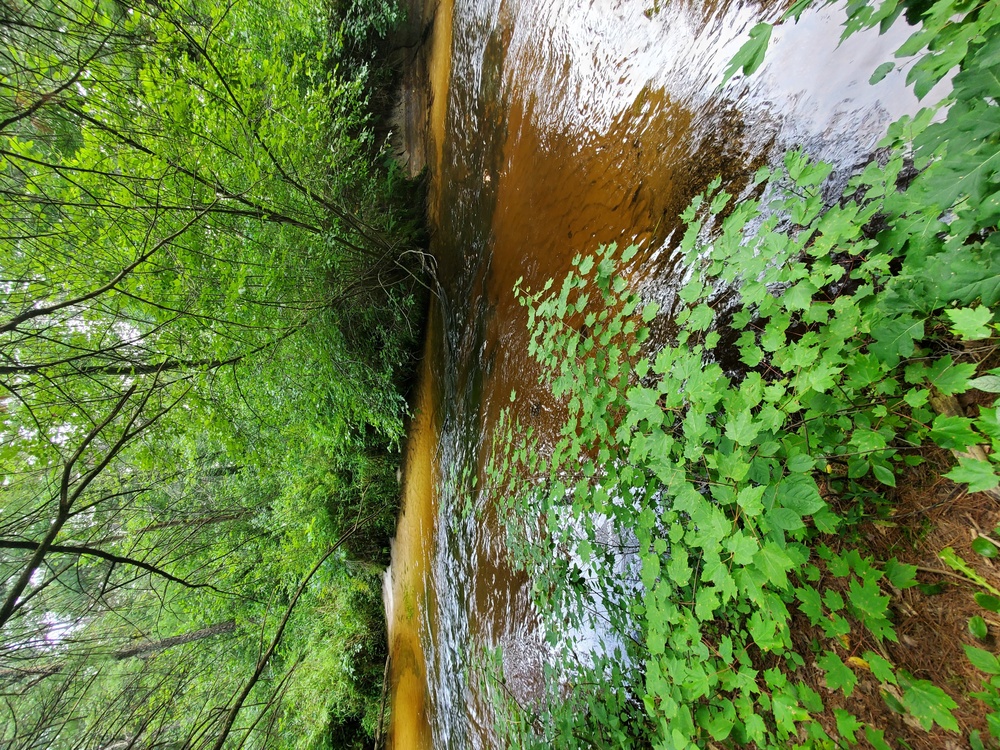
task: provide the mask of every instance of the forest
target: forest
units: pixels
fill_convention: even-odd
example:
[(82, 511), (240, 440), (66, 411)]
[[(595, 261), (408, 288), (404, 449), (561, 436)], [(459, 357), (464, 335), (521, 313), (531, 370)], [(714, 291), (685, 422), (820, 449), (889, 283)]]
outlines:
[(379, 0), (209, 2), (205, 0), (18, 0), (0, 4), (0, 532), (0, 742), (3, 748), (309, 748), (370, 746), (380, 729), (386, 644), (380, 587), (397, 506), (396, 465), (424, 304), (424, 237), (419, 191), (386, 156), (384, 117), (394, 74), (385, 39), (403, 18), (397, 5)]

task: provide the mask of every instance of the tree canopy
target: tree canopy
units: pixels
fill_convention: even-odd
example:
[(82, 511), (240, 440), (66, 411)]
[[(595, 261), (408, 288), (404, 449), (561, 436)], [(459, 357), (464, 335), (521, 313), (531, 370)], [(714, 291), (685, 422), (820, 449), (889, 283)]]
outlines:
[[(403, 396), (419, 312), (420, 253), (407, 191), (372, 138), (370, 99), (376, 68), (360, 51), (400, 19), (393, 7), (260, 2), (32, 0), (5, 4), (0, 12), (0, 523), (0, 685), (4, 710), (0, 741), (5, 747), (178, 747), (315, 745), (337, 721), (357, 721), (374, 730), (381, 617), (377, 568), (393, 518), (393, 456), (402, 430)], [(300, 666), (323, 660), (322, 677)]]

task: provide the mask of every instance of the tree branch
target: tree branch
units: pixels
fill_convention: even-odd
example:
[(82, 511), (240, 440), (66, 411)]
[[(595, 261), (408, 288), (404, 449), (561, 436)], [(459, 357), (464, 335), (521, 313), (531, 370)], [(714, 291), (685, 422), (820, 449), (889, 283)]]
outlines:
[[(233, 593), (224, 591), (209, 583), (192, 583), (169, 573), (161, 568), (137, 559), (116, 554), (84, 545), (70, 545), (48, 544), (47, 553), (59, 553), (93, 557), (117, 564), (129, 565), (140, 569), (191, 589), (206, 588), (220, 594), (229, 596)], [(38, 550), (41, 546), (40, 542), (0, 539), (0, 549), (11, 549)]]

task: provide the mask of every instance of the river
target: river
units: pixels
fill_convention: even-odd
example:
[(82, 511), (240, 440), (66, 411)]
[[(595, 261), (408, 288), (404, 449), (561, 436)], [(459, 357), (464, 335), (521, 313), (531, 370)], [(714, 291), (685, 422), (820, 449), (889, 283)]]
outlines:
[(669, 306), (669, 280), (677, 271), (673, 252), (681, 210), (718, 174), (729, 191), (740, 194), (756, 169), (796, 145), (834, 164), (841, 180), (868, 159), (889, 121), (918, 107), (897, 70), (873, 87), (867, 79), (905, 38), (906, 30), (858, 35), (839, 45), (842, 6), (810, 11), (797, 23), (776, 28), (765, 65), (750, 80), (738, 77), (720, 89), (724, 69), (755, 23), (780, 17), (783, 7), (735, 0), (548, 0), (444, 0), (429, 5), (421, 136), (430, 176), (429, 209), (439, 288), (431, 308), (421, 376), (405, 455), (403, 505), (386, 590), (391, 662), (391, 748), (487, 748), (495, 745), (490, 708), (471, 678), (485, 647), (501, 646), (508, 686), (524, 698), (537, 691), (542, 655), (527, 581), (505, 562), (502, 527), (482, 486), (492, 429), (506, 405), (544, 436), (558, 429), (559, 407), (538, 383), (538, 370), (526, 355), (527, 317), (511, 291), (519, 276), (533, 290), (568, 272), (572, 258), (607, 242), (642, 245), (627, 272), (643, 294)]

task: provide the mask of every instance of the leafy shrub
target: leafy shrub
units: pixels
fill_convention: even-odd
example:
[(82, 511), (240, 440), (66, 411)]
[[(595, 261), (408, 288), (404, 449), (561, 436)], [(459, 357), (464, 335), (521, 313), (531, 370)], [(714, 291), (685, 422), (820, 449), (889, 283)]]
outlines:
[[(841, 647), (850, 634), (873, 644), (896, 640), (886, 590), (914, 585), (914, 567), (824, 545), (824, 536), (848, 532), (879, 485), (893, 487), (904, 466), (920, 461), (917, 450), (928, 443), (963, 453), (947, 476), (974, 491), (995, 489), (1000, 445), (996, 402), (973, 419), (936, 412), (934, 401), (975, 389), (998, 393), (995, 371), (983, 375), (953, 352), (956, 341), (975, 346), (994, 336), (1000, 284), (998, 105), (1000, 84), (991, 73), (1000, 57), (1000, 3), (961, 9), (946, 0), (934, 4), (900, 55), (928, 48), (909, 76), (921, 97), (957, 63), (961, 67), (946, 101), (891, 126), (883, 157), (870, 163), (832, 206), (824, 203), (823, 186), (832, 168), (791, 150), (780, 169), (756, 174), (757, 195), (737, 202), (715, 182), (682, 216), (688, 227), (679, 246), (688, 272), (677, 288), (676, 338), (653, 347), (645, 342), (658, 309), (639, 300), (616, 273), (618, 252), (605, 248), (577, 261), (562, 285), (534, 293), (516, 290), (529, 309), (532, 355), (542, 364), (555, 396), (565, 399), (569, 411), (560, 439), (549, 453), (506, 421), (491, 475), (511, 520), (511, 546), (532, 579), (551, 648), (547, 695), (540, 706), (514, 709), (524, 746), (595, 744), (683, 748), (727, 740), (767, 747), (834, 742), (814, 717), (825, 710), (823, 699), (796, 675), (813, 655), (798, 652), (790, 636), (792, 616), (804, 616), (830, 639), (815, 657), (829, 689), (850, 697), (862, 668), (886, 685), (889, 707), (912, 714), (924, 729), (958, 730), (953, 701), (939, 686), (898, 669), (874, 649), (858, 656)], [(874, 747), (886, 747), (882, 731), (836, 709), (838, 741), (854, 744), (860, 731)], [(901, 9), (891, 3), (851, 5), (848, 31), (895, 17)], [(597, 633), (598, 648), (577, 654), (567, 633)], [(995, 697), (988, 688), (981, 696), (995, 712)], [(766, 33), (748, 43), (766, 46)]]

